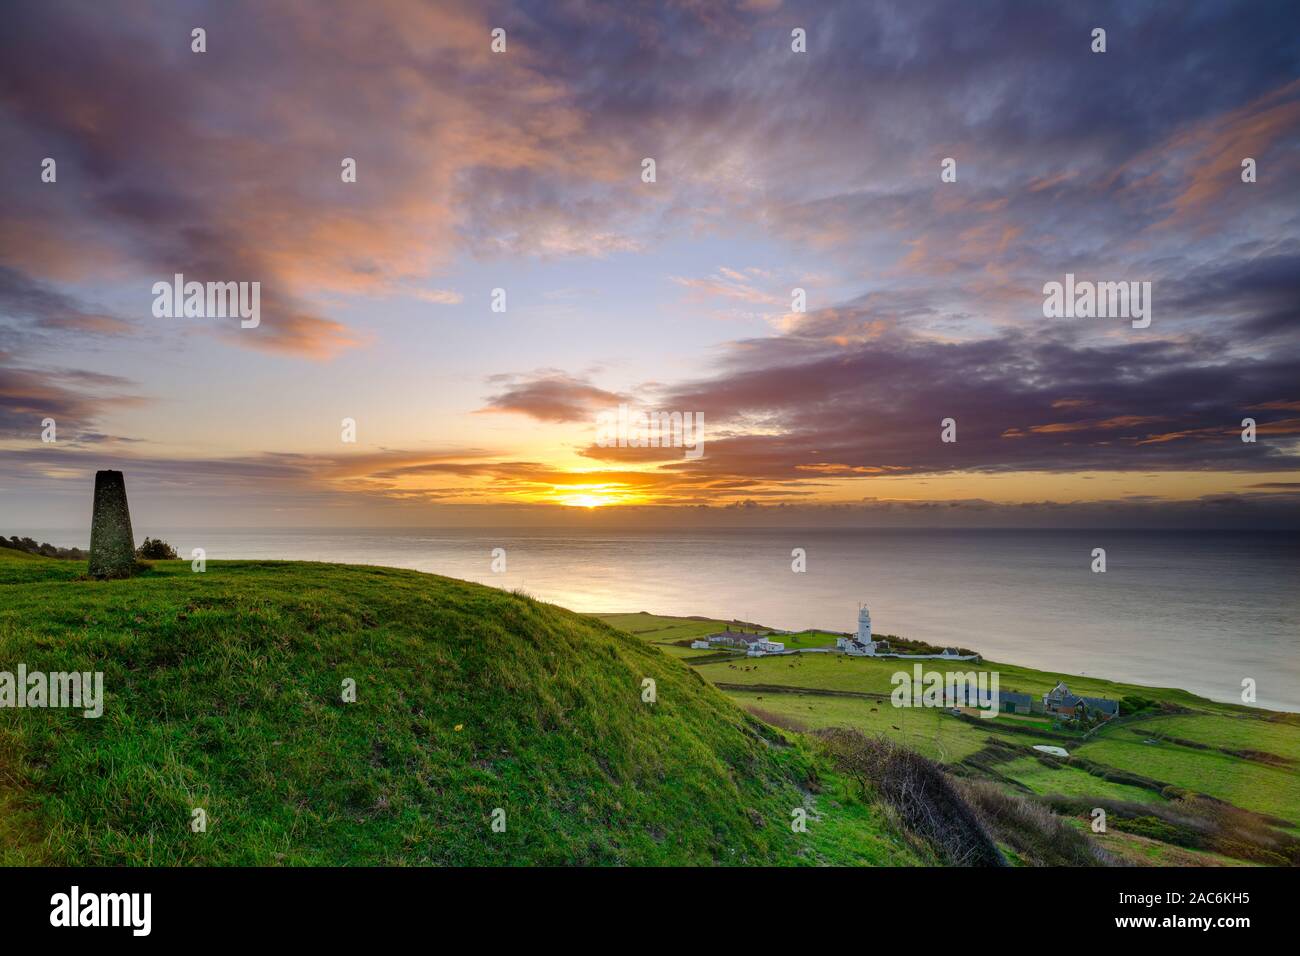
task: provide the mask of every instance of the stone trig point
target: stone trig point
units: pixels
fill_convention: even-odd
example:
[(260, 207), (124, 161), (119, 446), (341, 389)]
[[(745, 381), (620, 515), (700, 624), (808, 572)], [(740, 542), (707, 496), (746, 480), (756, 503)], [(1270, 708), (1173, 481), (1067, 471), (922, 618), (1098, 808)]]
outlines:
[(89, 575), (96, 578), (118, 578), (131, 576), (135, 569), (135, 549), (123, 474), (119, 471), (103, 470), (96, 473), (89, 561)]

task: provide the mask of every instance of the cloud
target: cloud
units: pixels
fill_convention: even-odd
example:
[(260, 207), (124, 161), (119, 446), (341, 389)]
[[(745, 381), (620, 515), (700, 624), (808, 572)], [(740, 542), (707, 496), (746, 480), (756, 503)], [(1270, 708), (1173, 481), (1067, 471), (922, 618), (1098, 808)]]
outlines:
[(106, 310), (88, 305), (76, 297), (53, 288), (48, 284), (35, 280), (18, 270), (0, 264), (0, 320), (29, 332), (43, 333), (47, 332), (72, 333), (95, 335), (120, 335), (133, 331), (132, 324)]
[(628, 400), (625, 396), (596, 387), (587, 380), (573, 377), (557, 370), (544, 370), (529, 376), (496, 376), (493, 381), (503, 386), (503, 390), (491, 397), (481, 412), (489, 412), (521, 414), (539, 421), (556, 423), (563, 422), (591, 421), (598, 410), (615, 406)]
[(746, 305), (767, 307), (767, 310), (788, 308), (791, 300), (788, 289), (784, 297), (762, 288), (754, 281), (754, 277), (724, 266), (718, 268), (714, 275), (702, 278), (673, 276), (672, 281), (685, 288), (693, 295), (700, 298), (718, 298), (739, 302)]
[(0, 438), (40, 440), (43, 419), (52, 417), (63, 442), (75, 439), (79, 431), (86, 434), (79, 440), (91, 442), (95, 425), (114, 408), (140, 405), (145, 399), (131, 393), (134, 384), (116, 376), (75, 369), (21, 367), (15, 364), (10, 356), (0, 351)]
[(418, 299), (437, 304), (454, 305), (463, 302), (463, 295), (453, 290), (433, 289), (421, 289), (410, 293)]
[(1244, 339), (1285, 336), (1293, 340), (1300, 334), (1300, 241), (1293, 240), (1254, 255), (1244, 254), (1221, 263), (1190, 271), (1173, 289), (1173, 294), (1162, 307), (1222, 324), (1226, 318)]
[[(1300, 467), (1296, 443), (1277, 440), (1300, 434), (1300, 422), (1285, 412), (1297, 398), (1297, 350), (1293, 347), (1258, 357), (1241, 357), (1208, 341), (1129, 340), (1102, 348), (1044, 334), (1031, 339), (1008, 333), (974, 341), (948, 342), (893, 328), (872, 338), (836, 335), (835, 327), (856, 332), (868, 317), (861, 309), (839, 309), (812, 318), (818, 337), (780, 336), (742, 343), (721, 375), (668, 388), (660, 401), (661, 407), (705, 414), (707, 455), (699, 461), (675, 461), (673, 468), (701, 475), (781, 481), (817, 473), (838, 476), (1002, 471), (1279, 470)], [(678, 450), (600, 447), (593, 444), (582, 451), (589, 458), (627, 463), (681, 459)], [(1240, 440), (1240, 421), (1249, 409), (1275, 409), (1255, 412), (1261, 433), (1274, 439), (1251, 445)], [(950, 417), (957, 421), (957, 442), (940, 442), (940, 421)]]
[[(490, 12), (477, 4), (381, 1), (363, 6), (332, 5), (327, 14), (310, 8), (231, 2), (210, 18), (208, 52), (188, 50), (194, 12), (44, 4), (10, 8), (0, 46), (0, 127), (31, 168), (0, 178), (0, 248), (12, 264), (10, 281), (102, 281), (144, 289), (179, 272), (197, 281), (259, 281), (263, 321), (257, 330), (217, 327), (227, 344), (324, 360), (368, 341), (325, 312), (328, 294), (390, 294), (468, 249), (488, 254), (599, 255), (640, 246), (617, 222), (628, 202), (615, 180), (627, 183), (640, 162), (588, 129), (588, 118), (522, 37), (505, 57), (489, 51)], [(49, 291), (36, 320), (47, 328), (119, 334), (149, 316), (150, 298), (141, 291), (136, 312), (122, 319), (87, 310)], [(58, 182), (39, 181), (39, 157), (58, 160)], [(339, 166), (344, 156), (357, 160), (357, 182), (342, 183)], [(455, 294), (431, 290), (434, 301), (451, 302)]]
[[(1190, 229), (1255, 234), (1294, 207), (1298, 97), (1286, 4), (1222, 4), (1182, 10), (1113, 3), (1091, 10), (1002, 2), (954, 7), (941, 3), (677, 4), (633, 5), (383, 1), (328, 6), (329, 31), (310, 7), (223, 2), (207, 54), (188, 52), (191, 12), (31, 3), (8, 11), (0, 59), (0, 124), (24, 164), (55, 153), (62, 165), (58, 185), (40, 183), (33, 170), (0, 179), (0, 249), (17, 270), (46, 279), (97, 275), (153, 281), (179, 271), (201, 280), (261, 280), (265, 318), (257, 331), (225, 329), (229, 344), (324, 359), (369, 341), (325, 312), (329, 294), (386, 294), (459, 257), (596, 257), (651, 249), (667, 235), (761, 235), (789, 249), (826, 251), (837, 266), (925, 290), (931, 325), (1011, 322), (1046, 277), (1069, 267), (1142, 267), (1184, 254), (1179, 234), (1152, 228), (1172, 215)], [(679, 280), (702, 293), (778, 309), (785, 299), (741, 271)], [(1259, 154), (1265, 172), (1246, 194), (1224, 164), (1241, 151)], [(1113, 50), (1095, 57), (1081, 40), (1099, 18), (1112, 23)], [(71, 311), (69, 329), (125, 332), (100, 313)], [(509, 28), (510, 53), (494, 56), (484, 38), (493, 24)], [(789, 21), (809, 28), (809, 54), (789, 53)], [(945, 155), (959, 160), (959, 182), (941, 189), (937, 163)], [(638, 164), (653, 152), (661, 180), (647, 189)], [(356, 184), (338, 179), (344, 155), (359, 163)], [(1143, 58), (1136, 62), (1126, 39), (1141, 37)]]

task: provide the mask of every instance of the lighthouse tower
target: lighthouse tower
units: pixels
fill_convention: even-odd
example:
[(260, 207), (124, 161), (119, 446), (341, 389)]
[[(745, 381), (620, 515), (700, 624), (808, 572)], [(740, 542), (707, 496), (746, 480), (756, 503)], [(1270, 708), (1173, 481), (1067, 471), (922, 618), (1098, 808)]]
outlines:
[(873, 645), (870, 616), (868, 607), (864, 604), (859, 605), (857, 640), (861, 643), (867, 645)]
[(865, 604), (859, 604), (858, 627), (856, 636), (845, 635), (837, 638), (836, 645), (847, 654), (858, 656), (876, 656), (877, 646), (872, 637), (871, 624), (869, 610)]

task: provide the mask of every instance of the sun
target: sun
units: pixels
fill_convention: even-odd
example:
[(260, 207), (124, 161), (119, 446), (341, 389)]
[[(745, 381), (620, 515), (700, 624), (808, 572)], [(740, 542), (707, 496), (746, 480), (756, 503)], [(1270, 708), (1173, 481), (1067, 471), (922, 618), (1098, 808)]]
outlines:
[(582, 507), (590, 509), (609, 505), (614, 503), (618, 500), (612, 496), (606, 495), (585, 493), (565, 496), (559, 499), (562, 505), (573, 507)]
[(568, 486), (553, 486), (551, 493), (550, 500), (567, 507), (593, 509), (645, 502), (644, 497), (618, 483), (576, 483)]

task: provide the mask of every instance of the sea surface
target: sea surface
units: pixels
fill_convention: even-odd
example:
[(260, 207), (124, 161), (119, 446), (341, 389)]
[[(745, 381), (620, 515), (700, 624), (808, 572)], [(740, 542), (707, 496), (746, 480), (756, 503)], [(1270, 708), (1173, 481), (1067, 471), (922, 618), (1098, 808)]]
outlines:
[[(642, 611), (746, 620), (783, 629), (855, 630), (859, 601), (869, 606), (875, 632), (971, 647), (993, 660), (1184, 689), (1218, 700), (1240, 702), (1244, 678), (1254, 679), (1260, 706), (1300, 712), (1300, 537), (1293, 533), (1083, 530), (763, 530), (583, 531), (529, 530), (256, 530), (149, 529), (171, 543), (183, 557), (201, 546), (209, 558), (275, 558), (371, 564), (410, 568), (525, 592), (582, 612)], [(62, 531), (19, 531), (61, 545), (88, 545)], [(1106, 573), (1091, 571), (1093, 548), (1106, 549)], [(794, 548), (806, 551), (807, 572), (791, 571)], [(494, 548), (505, 548), (506, 572), (492, 572)]]

